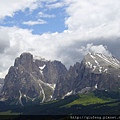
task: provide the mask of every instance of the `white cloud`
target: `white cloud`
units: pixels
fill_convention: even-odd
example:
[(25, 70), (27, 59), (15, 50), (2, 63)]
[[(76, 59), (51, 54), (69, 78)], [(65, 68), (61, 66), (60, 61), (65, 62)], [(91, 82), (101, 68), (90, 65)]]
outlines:
[(41, 19), (36, 20), (38, 21), (27, 21), (25, 22), (24, 20), (23, 24), (31, 26), (41, 24), (46, 24), (47, 22)]
[(95, 53), (99, 53), (109, 56), (111, 56), (111, 53), (107, 50), (107, 46), (99, 45), (93, 45), (92, 47), (91, 45), (90, 51)]
[(55, 3), (47, 4), (46, 7), (50, 9), (60, 8), (64, 6), (64, 2), (57, 2)]
[[(68, 25), (68, 29), (60, 33), (56, 32), (57, 33), (45, 33), (41, 35), (33, 35), (31, 30), (23, 29), (16, 27), (1, 27), (0, 30), (0, 45), (4, 48), (0, 49), (1, 64), (0, 67), (0, 72), (1, 77), (10, 66), (13, 65), (14, 59), (18, 56), (23, 52), (27, 51), (45, 58), (48, 59), (54, 60), (55, 59), (60, 60), (68, 66), (78, 61), (80, 62), (82, 59), (83, 55), (87, 53), (89, 50), (95, 52), (93, 51), (106, 54), (110, 54), (108, 51), (108, 49), (114, 54), (119, 56), (116, 56), (120, 58), (119, 52), (120, 54), (120, 46), (119, 48), (120, 42), (120, 6), (119, 8), (120, 1), (118, 0), (104, 0), (104, 2), (100, 0), (64, 0), (64, 3), (55, 4), (49, 3), (48, 2), (49, 8), (56, 8), (61, 6), (65, 4), (67, 6), (66, 9), (67, 16), (65, 20), (65, 23), (67, 27)], [(19, 9), (24, 9), (26, 6), (30, 5), (26, 5), (25, 7), (16, 8), (10, 12), (9, 11), (3, 16), (8, 15), (13, 15), (14, 12)], [(36, 24), (40, 24), (41, 20), (39, 21), (29, 21), (23, 23), (25, 24), (32, 25)], [(57, 1), (55, 0), (51, 1), (53, 2), (53, 3)], [(12, 6), (10, 4), (10, 8), (8, 7), (9, 10)], [(44, 14), (45, 13), (41, 13), (45, 18)], [(31, 0), (31, 4), (33, 1), (35, 0)], [(106, 45), (108, 47), (107, 51)], [(6, 6), (9, 6), (8, 3)], [(45, 16), (48, 17), (48, 14)], [(44, 1), (45, 3), (45, 0), (41, 0)]]
[(53, 14), (46, 14), (42, 12), (39, 12), (38, 15), (39, 17), (48, 18), (54, 18), (56, 16)]
[[(0, 59), (1, 57), (0, 61), (1, 65), (0, 63), (0, 77), (4, 77), (8, 70), (10, 66), (12, 66), (14, 62), (14, 60), (21, 52), (26, 51), (27, 51), (27, 45), (29, 46), (28, 49), (32, 43), (33, 45), (33, 41), (34, 37), (31, 33), (31, 31), (25, 29), (21, 29), (17, 27), (0, 27), (0, 35), (1, 33), (0, 38)], [(26, 38), (30, 40), (27, 41), (25, 40)], [(28, 38), (31, 37), (33, 38)], [(29, 43), (30, 41), (30, 45)]]
[(60, 0), (52, 0), (48, 1), (46, 0), (42, 0), (45, 1), (47, 3), (53, 3), (58, 1)]
[(99, 53), (109, 56), (111, 56), (111, 53), (107, 50), (107, 46), (99, 45), (93, 45), (93, 43), (89, 44), (85, 45), (87, 46), (81, 46), (81, 48), (79, 49), (77, 49), (77, 51), (84, 55), (85, 55), (89, 52), (95, 53)]
[[(41, 35), (34, 35), (33, 36), (32, 31), (26, 29), (22, 29), (17, 27), (1, 27), (0, 32), (0, 34), (4, 36), (1, 36), (0, 37), (0, 42), (2, 46), (4, 43), (4, 39), (5, 41), (6, 39), (5, 44), (1, 50), (0, 48), (0, 52), (1, 60), (0, 59), (1, 65), (0, 64), (1, 72), (3, 73), (0, 73), (1, 77), (0, 75), (1, 78), (4, 72), (4, 75), (12, 64), (13, 66), (13, 63), (16, 57), (20, 55), (23, 52), (30, 52), (33, 54), (38, 55), (47, 59), (53, 60), (57, 59), (59, 60), (63, 60), (65, 59), (65, 55), (64, 58), (61, 56), (60, 55), (58, 59), (58, 53), (57, 53), (60, 48), (61, 50), (61, 47), (66, 46), (72, 44), (73, 41), (71, 41), (70, 36), (67, 34), (71, 34), (69, 32), (65, 33), (45, 33)], [(4, 48), (4, 52), (3, 50)]]
[[(118, 0), (104, 0), (104, 2), (100, 0), (79, 0), (81, 1), (76, 0), (72, 1), (73, 0), (64, 0), (68, 6), (66, 10), (67, 13), (69, 17), (66, 18), (65, 23), (68, 27), (69, 30), (75, 31), (76, 29), (80, 31), (81, 30), (86, 30), (97, 29), (98, 27), (98, 30), (101, 25), (102, 29), (102, 30), (97, 32), (101, 32), (102, 35), (104, 30), (104, 29), (108, 28), (117, 29), (118, 27), (116, 28), (116, 22), (120, 27), (120, 6), (119, 8), (120, 1)], [(107, 32), (111, 31), (111, 29), (108, 29)]]
[(23, 11), (27, 8), (30, 8), (28, 9), (33, 10), (37, 8), (39, 4), (38, 5), (38, 0), (19, 0), (15, 1), (17, 0), (11, 0), (9, 3), (8, 0), (3, 0), (5, 1), (0, 1), (0, 19), (4, 19), (4, 17), (8, 16), (12, 17), (15, 13), (16, 12), (20, 10)]

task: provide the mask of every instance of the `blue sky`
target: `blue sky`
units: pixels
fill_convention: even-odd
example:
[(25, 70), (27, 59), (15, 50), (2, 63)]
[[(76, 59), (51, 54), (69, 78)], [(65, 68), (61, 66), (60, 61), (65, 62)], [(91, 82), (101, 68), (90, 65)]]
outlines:
[[(45, 6), (45, 8), (38, 8), (31, 12), (27, 7), (24, 11), (16, 11), (14, 15), (15, 16), (9, 17), (11, 16), (6, 16), (2, 22), (0, 24), (2, 26), (8, 26), (10, 27), (15, 26), (25, 29), (31, 29), (33, 34), (41, 34), (49, 32), (51, 33), (56, 32), (63, 32), (66, 28), (64, 21), (66, 16), (65, 10), (65, 6), (61, 6), (63, 7), (53, 8), (48, 8), (48, 10)], [(25, 23), (27, 24), (23, 23), (25, 22), (29, 22), (27, 21), (33, 21), (31, 22), (35, 21), (34, 22), (40, 21), (40, 22), (32, 24), (28, 23), (30, 24)]]
[(40, 56), (49, 60), (57, 60), (62, 61), (69, 69), (69, 66), (75, 64), (75, 62), (80, 62), (83, 58), (89, 51), (94, 52), (101, 53), (107, 55), (115, 55), (119, 60), (120, 58), (120, 15), (120, 0), (104, 0), (104, 2), (100, 0), (49, 0), (51, 1), (45, 0), (11, 0), (9, 3), (8, 0), (3, 0), (5, 1), (0, 1), (0, 58), (0, 77), (5, 77), (8, 71), (10, 66), (14, 64), (14, 59), (24, 52), (29, 52), (35, 55)]

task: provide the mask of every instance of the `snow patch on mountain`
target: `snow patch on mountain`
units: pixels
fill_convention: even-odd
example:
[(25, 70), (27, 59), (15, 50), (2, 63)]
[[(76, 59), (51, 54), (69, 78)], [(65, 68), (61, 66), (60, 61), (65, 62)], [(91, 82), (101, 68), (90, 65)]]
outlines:
[(95, 64), (96, 63), (98, 67), (100, 66), (97, 60), (95, 60)]
[(40, 70), (42, 70), (46, 67), (45, 63), (43, 66), (39, 66)]
[(99, 67), (99, 71), (101, 74), (102, 70), (102, 67)]
[(104, 72), (106, 72), (107, 74), (108, 69), (104, 69), (103, 73)]
[(110, 66), (117, 68), (115, 69), (120, 68), (120, 64), (119, 64), (118, 60), (112, 57), (110, 57), (100, 54), (95, 54), (102, 59), (102, 60), (108, 64), (112, 65)]
[(96, 83), (95, 87), (97, 90), (98, 87)]
[(19, 98), (19, 102), (23, 107), (22, 99), (21, 101), (22, 95), (22, 94), (20, 90), (19, 89), (19, 94), (20, 94)]
[(92, 69), (92, 72), (97, 72), (101, 73), (105, 72), (103, 73), (108, 73), (111, 67), (115, 68), (116, 69), (120, 69), (120, 61), (115, 58), (116, 57), (111, 56), (107, 56), (100, 53), (88, 53), (85, 57), (85, 62), (86, 66)]
[(71, 91), (67, 93), (61, 98), (63, 99), (67, 96), (69, 96), (74, 92), (72, 91)]
[(55, 90), (56, 84), (52, 84), (46, 83), (46, 85), (47, 85), (54, 90)]
[(41, 102), (42, 104), (45, 100), (45, 94), (43, 89), (40, 83), (39, 85), (42, 91), (43, 97), (42, 101)]
[(93, 70), (91, 71), (95, 71), (95, 70), (97, 66), (93, 66)]
[(43, 69), (47, 66), (45, 65), (41, 66), (39, 66), (40, 72), (43, 76)]
[(57, 84), (52, 84), (46, 83), (39, 79), (39, 81), (40, 83), (45, 85), (48, 86), (54, 90), (56, 85)]
[(97, 57), (95, 57), (91, 54), (89, 53), (91, 57), (91, 58), (95, 59)]
[(90, 68), (92, 68), (92, 64), (89, 62), (87, 62)]
[(28, 97), (25, 93), (23, 96), (25, 97), (26, 101), (27, 103), (28, 101)]

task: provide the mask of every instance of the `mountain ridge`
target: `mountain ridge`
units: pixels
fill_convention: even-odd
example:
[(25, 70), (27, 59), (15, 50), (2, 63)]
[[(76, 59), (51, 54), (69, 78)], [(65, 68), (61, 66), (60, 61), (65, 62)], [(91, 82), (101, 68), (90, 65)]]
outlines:
[(81, 62), (77, 62), (67, 70), (67, 69), (64, 64), (63, 64), (59, 61), (53, 60), (55, 61), (46, 60), (40, 57), (33, 56), (32, 54), (28, 53), (22, 53), (20, 56), (15, 59), (14, 66), (11, 66), (5, 78), (5, 82), (2, 89), (0, 99), (1, 97), (1, 101), (10, 100), (15, 100), (14, 104), (19, 104), (23, 106), (30, 102), (31, 103), (40, 104), (38, 103), (45, 102), (57, 99), (63, 99), (67, 96), (76, 94), (81, 93), (88, 93), (88, 92), (96, 90), (96, 89), (101, 90), (112, 91), (116, 90), (119, 91), (120, 87), (120, 61), (116, 59), (116, 58), (112, 56), (108, 56), (98, 53), (89, 53), (85, 56)]
[(23, 102), (24, 101), (26, 103), (29, 101), (34, 102), (35, 100), (40, 103), (41, 102), (47, 101), (51, 100), (55, 85), (58, 78), (58, 76), (63, 74), (67, 71), (65, 67), (61, 62), (57, 61), (51, 61), (34, 59), (32, 54), (28, 53), (22, 53), (19, 57), (15, 59), (14, 66), (11, 66), (8, 73), (5, 78), (5, 83), (1, 92), (1, 100), (9, 100), (14, 99), (18, 101), (14, 103), (16, 104), (20, 104), (23, 106), (22, 98), (24, 98)]
[[(62, 98), (63, 97), (68, 93), (63, 91), (68, 91), (68, 92), (72, 91), (72, 94), (87, 92), (92, 90), (92, 91), (96, 89), (105, 90), (119, 90), (120, 88), (120, 76), (119, 78), (120, 70), (120, 62), (115, 58), (108, 56), (103, 55), (98, 53), (88, 53), (84, 58), (81, 63), (77, 62), (73, 67), (72, 65), (68, 71), (67, 75), (66, 75), (61, 78), (60, 77), (59, 83), (57, 87), (58, 87), (59, 91), (58, 92), (56, 88), (56, 92), (57, 91), (54, 95), (55, 98), (58, 97)], [(62, 83), (62, 84), (60, 87), (59, 84)], [(65, 85), (64, 82), (64, 81), (66, 81)], [(70, 80), (71, 79), (73, 80)], [(66, 87), (67, 86), (69, 87)]]

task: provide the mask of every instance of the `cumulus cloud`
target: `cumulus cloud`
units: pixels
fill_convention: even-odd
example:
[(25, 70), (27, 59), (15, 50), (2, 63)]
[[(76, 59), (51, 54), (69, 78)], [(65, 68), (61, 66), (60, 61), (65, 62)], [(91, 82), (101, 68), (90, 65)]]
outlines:
[(0, 19), (4, 19), (4, 17), (8, 16), (12, 17), (15, 13), (16, 12), (20, 10), (23, 11), (27, 8), (31, 9), (29, 10), (31, 11), (35, 9), (39, 6), (38, 1), (39, 0), (19, 0), (15, 1), (17, 0), (11, 0), (9, 3), (8, 0), (3, 0), (5, 1), (0, 1)]
[(98, 46), (96, 45), (94, 46), (93, 44), (90, 48), (90, 52), (96, 53), (100, 53), (108, 56), (111, 56), (111, 53), (107, 50), (107, 46), (99, 45)]
[(64, 3), (63, 5), (64, 2), (57, 2), (55, 3), (47, 4), (46, 7), (50, 9), (60, 8), (64, 6)]
[(66, 10), (69, 16), (66, 20), (65, 22), (68, 27), (70, 30), (81, 29), (88, 29), (98, 27), (102, 25), (116, 24), (115, 23), (114, 21), (116, 21), (118, 22), (120, 15), (118, 11), (120, 11), (119, 4), (119, 0), (113, 1), (115, 0), (104, 0), (104, 2), (103, 2), (100, 0), (79, 0), (81, 1), (76, 0), (72, 1), (73, 0), (65, 0), (65, 1), (68, 6), (68, 8)]
[(81, 46), (81, 48), (79, 49), (77, 49), (77, 51), (84, 55), (85, 55), (89, 52), (95, 53), (99, 53), (109, 56), (113, 55), (107, 50), (107, 46), (99, 45), (93, 45), (93, 43), (90, 44), (85, 45), (87, 46)]
[[(102, 53), (108, 55), (114, 54), (116, 57), (120, 58), (120, 46), (119, 48), (120, 42), (120, 6), (119, 8), (120, 1), (118, 0), (104, 0), (104, 2), (100, 0), (63, 0), (62, 3), (56, 4), (52, 4), (57, 2), (57, 0), (53, 0), (50, 2), (48, 2), (48, 7), (52, 9), (58, 7), (65, 5), (66, 6), (65, 11), (67, 15), (64, 22), (67, 27), (67, 29), (60, 33), (57, 32), (53, 33), (45, 33), (41, 35), (34, 35), (31, 30), (24, 29), (17, 27), (1, 27), (0, 30), (0, 56), (1, 58), (0, 63), (1, 61), (0, 70), (0, 77), (7, 72), (5, 72), (12, 64), (13, 66), (14, 59), (21, 54), (21, 53), (26, 51), (36, 55), (38, 55), (47, 59), (55, 60), (54, 59), (60, 60), (68, 67), (76, 62), (80, 62), (85, 54), (89, 51)], [(17, 7), (17, 8), (10, 11), (8, 9), (12, 8), (13, 7), (8, 7), (8, 8), (4, 14), (0, 13), (1, 18), (5, 16), (12, 16), (14, 13), (14, 11), (25, 9), (25, 8), (30, 6), (30, 4), (31, 3), (35, 2), (35, 0), (28, 0), (30, 1), (30, 3), (25, 5), (19, 4), (21, 7)], [(27, 21), (30, 26), (30, 24), (32, 25), (36, 24), (36, 21)], [(45, 17), (45, 14), (41, 12), (41, 16)], [(6, 6), (12, 6), (10, 5), (6, 4)], [(41, 0), (45, 2), (47, 0)], [(22, 1), (22, 3), (24, 3), (26, 1)], [(2, 10), (4, 8), (0, 8), (2, 12)], [(46, 17), (48, 17), (48, 14), (46, 14)], [(15, 0), (14, 3), (16, 3)]]
[(1, 54), (4, 53), (5, 49), (8, 48), (10, 43), (9, 42), (9, 35), (5, 33), (8, 32), (7, 30), (0, 28), (0, 52)]

